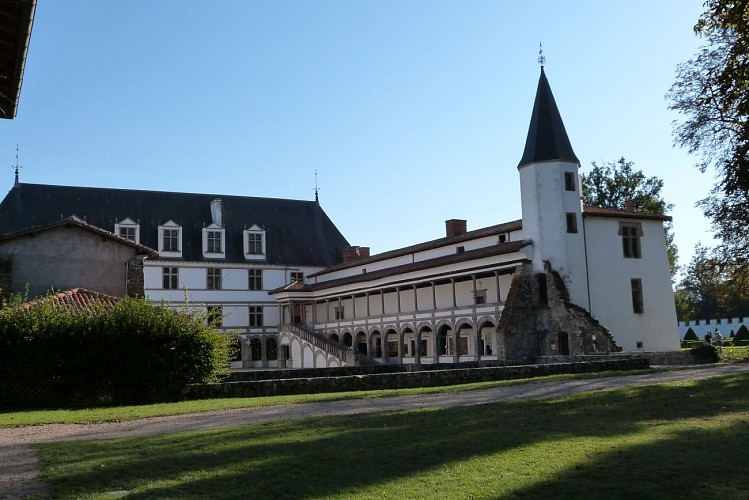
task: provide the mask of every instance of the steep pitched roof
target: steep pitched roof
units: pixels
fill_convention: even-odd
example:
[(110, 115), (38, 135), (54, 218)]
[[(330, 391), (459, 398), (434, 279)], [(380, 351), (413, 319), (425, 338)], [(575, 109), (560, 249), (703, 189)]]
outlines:
[(38, 226), (34, 226), (11, 233), (0, 235), (0, 242), (26, 235), (30, 235), (63, 226), (75, 226), (85, 230), (102, 236), (120, 244), (132, 247), (142, 253), (152, 257), (158, 255), (157, 251), (150, 248), (120, 237), (111, 232), (92, 225), (74, 216), (71, 216), (64, 219), (51, 223)]
[(172, 220), (182, 227), (182, 261), (205, 261), (202, 255), (202, 229), (212, 223), (211, 200), (222, 199), (222, 219), (226, 238), (224, 259), (209, 259), (218, 262), (244, 262), (243, 230), (256, 224), (264, 229), (266, 237), (266, 260), (257, 262), (274, 265), (295, 265), (332, 266), (342, 261), (342, 249), (348, 243), (318, 204), (312, 201), (304, 201), (267, 198), (100, 188), (59, 186), (20, 183), (12, 188), (0, 205), (0, 235), (23, 230), (33, 226), (49, 224), (74, 215), (90, 224), (106, 230), (113, 230), (116, 223), (128, 218), (140, 223), (140, 245), (158, 249), (158, 226)]
[(531, 163), (555, 160), (568, 161), (579, 163), (571, 145), (543, 68), (542, 66), (524, 152), (518, 167)]

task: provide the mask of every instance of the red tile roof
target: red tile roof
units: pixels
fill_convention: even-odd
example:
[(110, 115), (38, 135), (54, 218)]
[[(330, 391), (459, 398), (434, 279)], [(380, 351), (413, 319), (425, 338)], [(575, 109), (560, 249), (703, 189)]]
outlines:
[(593, 206), (585, 206), (583, 216), (609, 217), (639, 219), (667, 221), (671, 221), (672, 217), (664, 215), (650, 214), (638, 212)]
[(23, 305), (24, 309), (29, 309), (35, 305), (47, 301), (51, 301), (56, 306), (64, 308), (73, 308), (82, 311), (90, 307), (102, 306), (107, 309), (113, 307), (120, 299), (115, 297), (81, 288), (75, 288), (73, 289), (61, 292), (45, 297), (31, 301)]

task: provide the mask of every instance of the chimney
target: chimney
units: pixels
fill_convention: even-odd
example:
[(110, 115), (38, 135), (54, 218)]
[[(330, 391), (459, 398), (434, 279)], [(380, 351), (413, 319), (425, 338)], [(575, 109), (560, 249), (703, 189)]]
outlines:
[(216, 199), (211, 202), (211, 214), (213, 223), (220, 227), (223, 227), (222, 220), (222, 203), (220, 199)]
[(370, 256), (370, 247), (348, 246), (343, 248), (343, 262), (348, 262), (360, 259), (361, 258), (366, 258)]
[(631, 212), (635, 212), (635, 204), (634, 200), (626, 200), (625, 203), (625, 210)]
[(458, 219), (451, 219), (446, 221), (445, 220), (446, 228), (446, 237), (449, 238), (467, 233), (467, 221)]

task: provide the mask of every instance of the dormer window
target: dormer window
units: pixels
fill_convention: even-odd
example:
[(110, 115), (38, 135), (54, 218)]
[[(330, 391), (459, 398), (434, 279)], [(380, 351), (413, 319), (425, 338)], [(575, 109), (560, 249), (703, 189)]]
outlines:
[(128, 217), (121, 221), (115, 224), (115, 233), (122, 238), (127, 239), (136, 243), (140, 243), (139, 234), (139, 224)]
[(209, 258), (221, 258), (225, 257), (225, 230), (214, 223), (203, 229), (203, 256)]
[(170, 220), (159, 227), (159, 244), (158, 248), (160, 256), (169, 257), (182, 257), (182, 245), (181, 238), (182, 228), (172, 220)]
[(245, 258), (249, 260), (261, 260), (266, 258), (266, 246), (265, 231), (257, 225), (253, 225), (252, 227), (243, 231), (244, 249)]

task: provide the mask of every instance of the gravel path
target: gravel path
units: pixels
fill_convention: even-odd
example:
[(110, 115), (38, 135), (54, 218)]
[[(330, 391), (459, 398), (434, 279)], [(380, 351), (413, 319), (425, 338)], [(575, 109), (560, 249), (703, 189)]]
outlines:
[(131, 421), (84, 425), (62, 424), (0, 429), (0, 498), (11, 499), (48, 496), (45, 486), (37, 481), (39, 466), (35, 452), (27, 445), (33, 443), (143, 436), (226, 427), (273, 420), (334, 415), (349, 415), (435, 407), (465, 406), (497, 402), (560, 397), (583, 392), (656, 384), (661, 382), (695, 380), (724, 375), (749, 372), (749, 364), (696, 366), (682, 369), (655, 369), (639, 375), (635, 375), (539, 382), (480, 390), (450, 393), (370, 399), (335, 401), (229, 410), (165, 417), (157, 417)]

